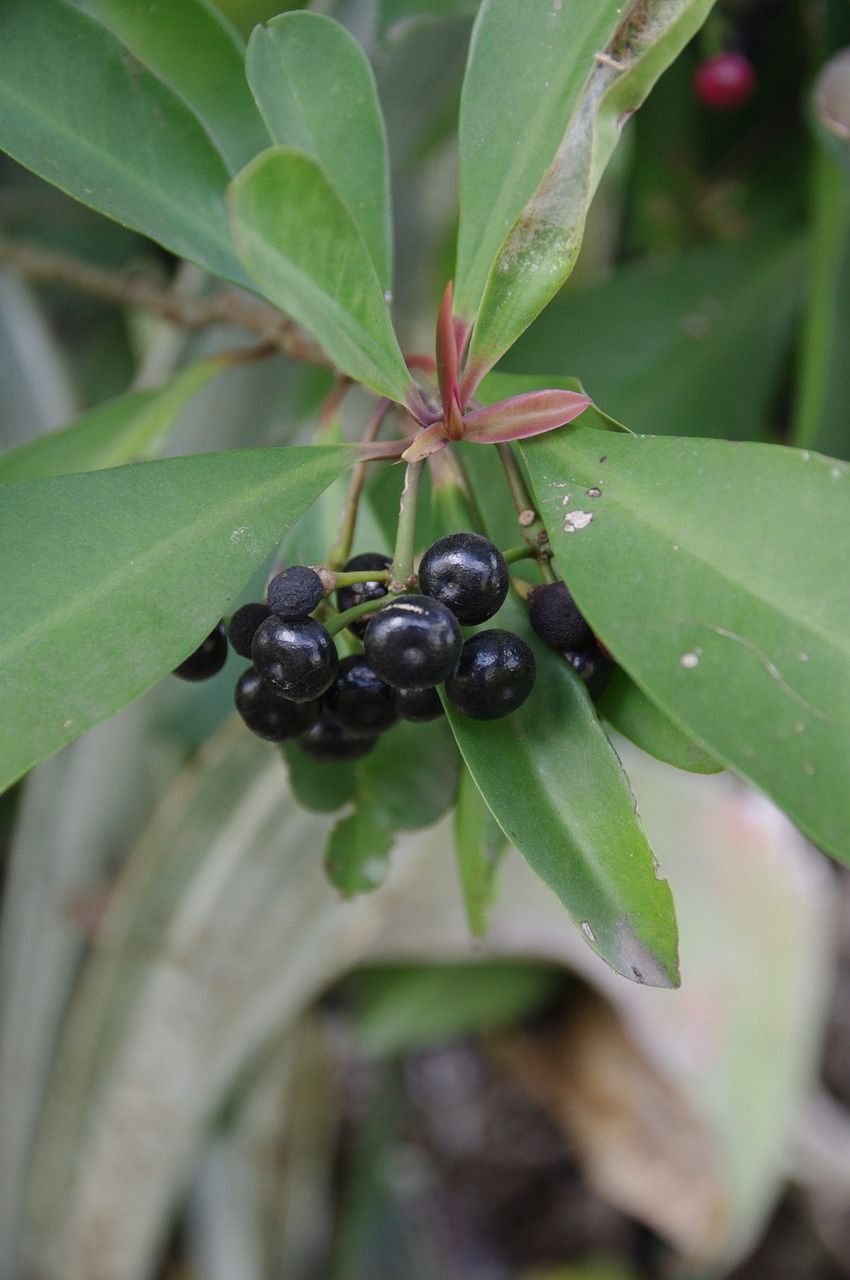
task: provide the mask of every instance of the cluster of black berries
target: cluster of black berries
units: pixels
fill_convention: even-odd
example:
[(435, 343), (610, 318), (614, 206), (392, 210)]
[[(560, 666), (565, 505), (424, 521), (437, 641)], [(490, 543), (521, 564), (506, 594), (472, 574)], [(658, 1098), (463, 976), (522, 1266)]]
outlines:
[(602, 649), (564, 582), (560, 581), (533, 587), (528, 598), (531, 626), (540, 637), (560, 649), (564, 656), (584, 682), (593, 701), (601, 696), (608, 684), (615, 664)]
[[(457, 533), (438, 540), (424, 553), (419, 570), (420, 593), (397, 597), (350, 621), (349, 629), (363, 644), (364, 653), (339, 659), (331, 634), (312, 614), (326, 591), (318, 572), (296, 565), (276, 575), (269, 584), (267, 602), (246, 604), (231, 617), (226, 633), (234, 650), (253, 663), (238, 679), (234, 702), (244, 722), (257, 735), (274, 742), (293, 740), (305, 753), (321, 761), (353, 760), (367, 753), (398, 718), (423, 723), (444, 714), (437, 686), (445, 683), (446, 697), (457, 710), (472, 718), (490, 720), (512, 713), (528, 697), (536, 677), (533, 651), (518, 635), (503, 629), (484, 629), (464, 641), (460, 626), (481, 624), (495, 615), (508, 593), (509, 575), (504, 557), (490, 540), (473, 533)], [(392, 561), (387, 556), (371, 553), (354, 556), (343, 571), (385, 575), (337, 589), (337, 604), (340, 612), (383, 599), (389, 591), (384, 579)], [(175, 673), (189, 679), (202, 679), (220, 669), (227, 652), (223, 622)], [(214, 646), (217, 666), (203, 657), (209, 646)]]

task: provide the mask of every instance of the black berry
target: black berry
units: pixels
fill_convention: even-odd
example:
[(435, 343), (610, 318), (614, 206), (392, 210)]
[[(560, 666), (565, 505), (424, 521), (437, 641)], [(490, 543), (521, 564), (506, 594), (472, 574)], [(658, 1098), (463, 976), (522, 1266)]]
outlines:
[(516, 710), (530, 694), (536, 675), (536, 665), (533, 653), (525, 641), (508, 630), (490, 629), (477, 633), (465, 642), (457, 670), (446, 682), (446, 694), (454, 707), (471, 718), (482, 720), (498, 719)]
[(324, 589), (321, 578), (313, 569), (298, 565), (285, 569), (273, 577), (268, 586), (267, 597), (270, 608), (276, 615), (288, 621), (300, 621), (307, 618), (323, 599)]
[(602, 653), (597, 646), (593, 646), (579, 650), (565, 650), (563, 655), (586, 685), (589, 696), (595, 702), (606, 689), (616, 664)]
[(328, 763), (349, 761), (361, 758), (373, 749), (378, 740), (378, 735), (351, 734), (335, 722), (326, 714), (322, 714), (317, 722), (309, 732), (296, 740), (296, 745), (306, 754), (319, 762)]
[(442, 702), (435, 687), (420, 689), (398, 688), (392, 690), (393, 703), (399, 716), (406, 720), (419, 723), (429, 722), (445, 714)]
[(227, 637), (223, 618), (195, 650), (180, 664), (173, 670), (173, 674), (187, 681), (198, 682), (208, 679), (218, 673), (224, 665), (227, 657)]
[[(381, 598), (387, 594), (387, 583), (368, 580), (346, 587), (342, 587), (337, 590), (337, 603), (339, 610), (343, 612), (365, 602)], [(391, 557), (380, 553), (367, 552), (359, 554), (349, 559), (344, 566), (344, 571), (356, 572), (372, 570), (384, 571), (390, 568), (392, 563)], [(362, 639), (370, 619), (368, 615), (351, 622), (348, 629), (355, 635)]]
[(263, 680), (279, 689), (286, 697), (296, 702), (310, 701), (321, 696), (333, 682), (340, 662), (329, 632), (316, 620), (309, 617), (300, 622), (288, 622), (273, 614), (258, 627), (253, 640), (251, 656), (254, 664)]
[(255, 632), (259, 626), (272, 612), (268, 605), (260, 603), (249, 603), (242, 606), (234, 612), (228, 625), (227, 632), (230, 643), (234, 650), (240, 657), (251, 658), (251, 646)]
[(342, 660), (335, 680), (326, 693), (324, 701), (327, 714), (338, 724), (352, 734), (379, 734), (397, 721), (397, 712), (393, 704), (392, 689), (377, 676), (362, 655), (352, 655)]
[(240, 676), (235, 689), (235, 704), (241, 717), (249, 729), (258, 736), (272, 742), (279, 742), (298, 737), (309, 731), (318, 719), (321, 708), (320, 700), (297, 703), (285, 698), (274, 688), (263, 681), (254, 667), (250, 667)]
[(473, 532), (460, 532), (440, 538), (424, 553), (419, 568), (419, 585), (422, 592), (446, 605), (464, 626), (480, 623), (493, 617), (505, 600), (509, 585), (508, 567), (500, 550), (487, 538)]
[(578, 608), (565, 583), (559, 581), (534, 587), (529, 596), (531, 626), (540, 637), (562, 649), (579, 649), (585, 647), (592, 639), (591, 629)]
[(454, 615), (445, 605), (427, 596), (415, 595), (398, 599), (378, 610), (371, 618), (364, 637), (364, 648), (367, 661), (379, 677), (392, 687), (419, 689), (431, 687), (445, 680), (454, 670), (459, 659), (463, 641), (459, 623)]

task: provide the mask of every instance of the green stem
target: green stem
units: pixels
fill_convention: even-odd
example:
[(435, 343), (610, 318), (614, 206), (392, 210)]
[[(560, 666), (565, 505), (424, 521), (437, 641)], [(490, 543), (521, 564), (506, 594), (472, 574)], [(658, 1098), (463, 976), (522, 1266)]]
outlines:
[[(350, 556), (355, 530), (359, 503), (365, 481), (367, 462), (358, 462), (353, 469), (345, 499), (340, 515), (336, 538), (327, 556), (328, 567), (333, 571), (342, 568)], [(363, 434), (361, 442), (365, 443), (373, 441), (392, 402), (384, 398), (378, 404)]]
[(531, 555), (536, 559), (544, 582), (553, 582), (557, 580), (550, 564), (551, 552), (546, 528), (534, 505), (534, 500), (510, 444), (498, 444), (497, 447), (523, 536)]
[(417, 461), (408, 464), (400, 502), (400, 507), (395, 548), (391, 570), (393, 583), (408, 585), (413, 576), (415, 525), (418, 497), (424, 465), (424, 461)]
[(343, 630), (359, 617), (377, 610), (387, 603), (387, 597), (380, 598), (363, 602), (331, 618), (324, 624), (329, 634), (333, 636)]
[(534, 558), (536, 554), (535, 549), (527, 544), (511, 548), (502, 553), (507, 564), (511, 564), (524, 559)]
[(389, 583), (393, 578), (390, 570), (373, 570), (348, 571), (340, 572), (332, 571), (334, 582), (332, 590), (365, 582), (375, 581)]

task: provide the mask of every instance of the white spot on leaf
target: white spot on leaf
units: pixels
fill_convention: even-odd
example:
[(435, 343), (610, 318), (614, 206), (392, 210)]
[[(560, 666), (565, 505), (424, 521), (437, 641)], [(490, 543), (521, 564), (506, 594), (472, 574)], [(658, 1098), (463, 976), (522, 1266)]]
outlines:
[(588, 921), (581, 921), (581, 927), (582, 931), (591, 943), (595, 943), (596, 939), (595, 935)]
[(564, 523), (564, 532), (571, 533), (585, 528), (591, 523), (594, 517), (593, 513), (579, 510), (567, 514)]
[(689, 652), (681, 655), (679, 659), (679, 665), (686, 669), (695, 669), (699, 664), (700, 659), (698, 654), (694, 652)]

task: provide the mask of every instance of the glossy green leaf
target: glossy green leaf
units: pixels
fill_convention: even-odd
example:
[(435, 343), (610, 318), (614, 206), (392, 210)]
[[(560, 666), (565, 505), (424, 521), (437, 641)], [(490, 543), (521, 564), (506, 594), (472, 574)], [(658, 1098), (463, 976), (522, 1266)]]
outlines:
[(235, 238), (245, 264), (266, 297), (286, 311), (314, 335), (340, 370), (402, 404), (415, 390), (394, 334), (381, 287), (362, 237), (349, 212), (316, 161), (298, 149), (279, 147), (263, 152), (231, 185), (228, 201)]
[(541, 370), (560, 370), (567, 352), (571, 368), (579, 372), (585, 389), (606, 411), (639, 432), (745, 439), (763, 438), (772, 432), (776, 397), (784, 377), (806, 271), (804, 248), (797, 237), (708, 246), (627, 263), (601, 281), (568, 290), (546, 308), (503, 359), (507, 369), (537, 374)]
[(686, 771), (707, 774), (720, 772), (724, 766), (695, 742), (655, 704), (621, 667), (616, 667), (607, 688), (597, 702), (597, 711), (616, 730), (651, 756)]
[[(624, 117), (639, 107), (657, 79), (695, 33), (712, 6), (714, 0), (671, 0), (667, 3), (624, 7), (611, 0), (592, 6), (567, 0), (557, 10), (546, 0), (516, 6), (509, 0), (484, 0), (475, 29), (461, 115), (462, 218), (458, 265), (457, 310), (476, 320), (469, 354), (467, 388), (477, 383), (556, 293), (575, 263), (590, 202), (618, 140)], [(615, 63), (595, 59), (600, 51)]]
[(776, 801), (817, 844), (850, 861), (850, 794), (844, 784), (850, 767), (850, 598), (842, 588), (845, 548), (850, 537), (850, 476), (847, 466), (816, 455), (775, 446), (659, 437), (605, 436), (576, 427), (522, 447), (557, 557), (581, 608), (610, 651), (658, 705), (703, 746)]
[(289, 774), (289, 780), (294, 796), (302, 807), (321, 813), (332, 813), (341, 808), (355, 797), (357, 782), (354, 763), (325, 763), (316, 761), (306, 755), (292, 742), (282, 743), (282, 751)]
[(457, 787), (458, 757), (446, 724), (440, 720), (420, 725), (401, 721), (381, 736), (375, 749), (350, 767), (355, 780), (353, 792), (354, 813), (340, 820), (330, 838), (326, 861), (331, 881), (347, 896), (377, 888), (387, 873), (395, 832), (419, 829), (437, 820), (451, 806)]
[(450, 722), (466, 764), (496, 820), (538, 875), (557, 895), (593, 950), (619, 973), (632, 980), (656, 986), (678, 986), (677, 937), (672, 894), (658, 867), (638, 816), (626, 776), (582, 684), (554, 650), (529, 635), (519, 606), (509, 600), (499, 615), (500, 625), (522, 632), (534, 647), (538, 676), (530, 697), (514, 714), (492, 722), (472, 720), (447, 707)]
[(32, 766), (131, 700), (190, 653), (223, 614), (253, 570), (270, 552), (282, 532), (353, 459), (350, 450), (307, 448), (248, 450), (156, 461), (101, 471), (0, 486), (0, 537), (4, 550), (0, 572), (0, 595), (4, 601), (0, 655), (0, 788), (8, 785)]
[(553, 996), (560, 978), (554, 966), (503, 960), (468, 964), (443, 964), (389, 965), (360, 971), (353, 979), (355, 998), (353, 1014), (354, 1033), (361, 1050), (370, 1055), (383, 1056), (403, 1053), (471, 1034), (495, 1030), (530, 1015)]
[(506, 837), (488, 808), (468, 769), (464, 765), (460, 772), (455, 813), (455, 841), (459, 875), (470, 932), (476, 937), (486, 934), (490, 915), (497, 893), (497, 876), (499, 864), (508, 847)]
[(164, 441), (177, 422), (184, 407), (196, 392), (223, 367), (222, 360), (214, 357), (195, 363), (180, 371), (163, 386), (154, 390), (130, 392), (84, 413), (67, 426), (36, 438), (0, 457), (0, 483), (43, 478), (76, 472), (96, 470), (151, 456)]
[(299, 148), (317, 161), (347, 208), (362, 237), (384, 291), (392, 287), (392, 233), (388, 165), (385, 130), (371, 66), (361, 46), (337, 21), (319, 14), (300, 11), (282, 15), (253, 30), (245, 66), (253, 93), (275, 143)]
[(612, 0), (586, 5), (570, 0), (556, 7), (551, 0), (525, 0), (521, 6), (510, 0), (483, 0), (473, 30), (461, 100), (459, 131), (461, 192), (457, 266), (455, 276), (455, 309), (469, 320), (477, 314), (490, 269), (506, 236), (550, 166), (569, 122), (582, 100), (595, 69), (594, 53), (605, 49), (618, 26), (620, 7)]
[(135, 58), (176, 92), (197, 116), (220, 151), (232, 173), (238, 172), (248, 161), (269, 145), (269, 136), (246, 84), (243, 43), (215, 5), (206, 0), (172, 0), (152, 6), (147, 0), (73, 0), (79, 6), (99, 19), (125, 43)]
[(143, 66), (109, 30), (65, 0), (30, 0), (0, 7), (0, 145), (19, 162), (89, 206), (157, 240), (173, 252), (241, 284), (249, 283), (232, 246), (222, 202), (229, 175), (223, 159), (196, 117), (177, 94)]

